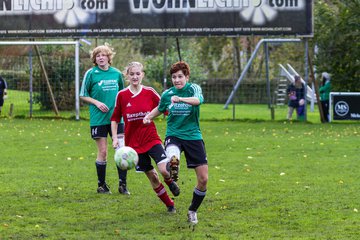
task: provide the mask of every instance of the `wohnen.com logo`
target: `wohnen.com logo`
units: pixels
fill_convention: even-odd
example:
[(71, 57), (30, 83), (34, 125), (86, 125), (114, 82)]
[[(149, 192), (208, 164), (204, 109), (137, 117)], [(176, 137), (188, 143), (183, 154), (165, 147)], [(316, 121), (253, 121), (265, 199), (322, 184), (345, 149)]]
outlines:
[[(301, 10), (305, 8), (305, 0), (129, 0), (130, 10), (133, 14), (150, 14), (173, 13), (202, 13), (225, 12), (238, 12), (243, 20), (259, 26), (272, 21), (277, 17), (279, 11), (286, 11)], [(95, 13), (110, 13), (115, 11), (115, 0), (0, 0), (0, 15), (8, 15), (54, 14), (54, 18), (59, 24), (63, 24), (69, 27), (75, 27), (84, 24), (90, 24), (95, 22)]]
[(275, 19), (279, 11), (284, 11), (301, 10), (305, 8), (305, 0), (130, 0), (130, 10), (134, 13), (161, 13), (165, 12), (170, 13), (192, 13), (190, 12), (199, 13), (224, 12), (239, 12), (242, 19), (249, 22), (250, 21), (255, 25), (262, 25)]

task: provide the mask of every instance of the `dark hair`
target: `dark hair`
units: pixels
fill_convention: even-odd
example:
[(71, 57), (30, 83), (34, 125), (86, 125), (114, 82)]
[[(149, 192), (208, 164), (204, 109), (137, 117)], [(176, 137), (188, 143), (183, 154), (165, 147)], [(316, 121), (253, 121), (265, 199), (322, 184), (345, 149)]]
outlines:
[(190, 69), (189, 65), (185, 62), (184, 61), (180, 61), (175, 63), (171, 66), (170, 71), (170, 75), (172, 75), (172, 74), (177, 72), (181, 70), (185, 76), (190, 76)]
[(295, 75), (294, 78), (294, 84), (296, 88), (303, 88), (303, 85), (301, 81), (300, 82), (301, 78), (299, 75)]

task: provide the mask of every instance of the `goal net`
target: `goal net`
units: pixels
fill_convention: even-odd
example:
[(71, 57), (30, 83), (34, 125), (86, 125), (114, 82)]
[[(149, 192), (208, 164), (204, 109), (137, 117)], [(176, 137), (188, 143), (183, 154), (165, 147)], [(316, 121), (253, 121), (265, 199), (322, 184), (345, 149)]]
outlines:
[(11, 117), (73, 117), (78, 120), (80, 116), (79, 87), (79, 76), (80, 72), (79, 59), (79, 45), (78, 41), (42, 42), (31, 41), (27, 42), (16, 41), (0, 42), (0, 75), (6, 82), (8, 87), (2, 110), (2, 116), (7, 115)]

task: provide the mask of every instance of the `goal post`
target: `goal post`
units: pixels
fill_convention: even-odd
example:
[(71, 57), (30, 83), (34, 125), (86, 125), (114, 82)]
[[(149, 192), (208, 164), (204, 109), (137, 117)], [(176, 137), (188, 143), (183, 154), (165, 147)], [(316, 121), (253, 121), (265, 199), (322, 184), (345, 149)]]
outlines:
[(75, 80), (74, 78), (75, 86), (75, 116), (76, 120), (80, 120), (80, 100), (79, 96), (80, 78), (80, 53), (79, 48), (80, 46), (79, 41), (0, 41), (0, 46), (7, 46), (24, 45), (31, 46), (52, 45), (73, 45), (74, 47), (74, 56), (75, 54), (74, 66)]

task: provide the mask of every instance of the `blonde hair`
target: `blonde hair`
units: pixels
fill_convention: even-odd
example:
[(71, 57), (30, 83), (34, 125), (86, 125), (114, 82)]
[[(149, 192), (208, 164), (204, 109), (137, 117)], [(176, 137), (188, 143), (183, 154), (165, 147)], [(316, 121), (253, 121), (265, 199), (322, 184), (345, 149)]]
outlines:
[(144, 72), (144, 68), (142, 64), (140, 62), (132, 61), (134, 62), (130, 62), (125, 68), (123, 72), (124, 75), (127, 76), (128, 76), (129, 70), (134, 67), (138, 67), (140, 68), (142, 72)]
[(90, 57), (92, 61), (95, 66), (97, 65), (96, 61), (96, 57), (99, 53), (103, 53), (108, 56), (109, 61), (108, 62), (110, 66), (112, 64), (112, 60), (115, 54), (117, 54), (113, 51), (113, 47), (112, 49), (109, 44), (105, 43), (106, 44), (97, 47), (93, 49), (90, 53)]

